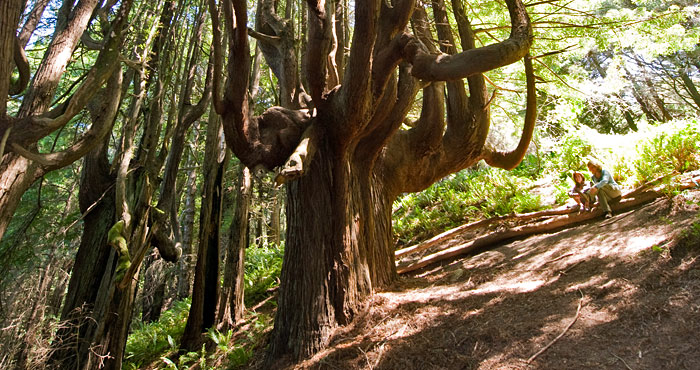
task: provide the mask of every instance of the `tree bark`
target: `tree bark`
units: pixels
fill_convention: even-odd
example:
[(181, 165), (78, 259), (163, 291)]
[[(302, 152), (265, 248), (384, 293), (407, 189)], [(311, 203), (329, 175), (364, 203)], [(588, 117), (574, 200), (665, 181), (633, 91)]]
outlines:
[[(12, 70), (14, 66), (13, 60), (17, 25), (19, 22), (22, 11), (22, 0), (5, 0), (0, 5), (0, 120), (4, 120), (7, 112), (7, 104), (11, 81)], [(0, 149), (0, 158), (1, 160), (4, 152)], [(2, 231), (0, 228), (0, 239), (2, 235)]]
[(700, 94), (697, 89), (694, 83), (688, 74), (685, 70), (681, 70), (680, 73), (681, 78), (694, 103), (700, 108)]
[(238, 177), (238, 191), (236, 195), (234, 216), (229, 231), (228, 251), (224, 271), (224, 279), (219, 300), (217, 321), (222, 328), (230, 328), (235, 327), (236, 323), (243, 318), (244, 308), (244, 272), (245, 250), (247, 246), (247, 234), (251, 196), (251, 175), (249, 169), (241, 165)]
[(145, 324), (159, 320), (164, 303), (166, 283), (161, 260), (153, 253), (147, 257), (144, 266), (144, 272), (143, 287), (141, 295), (142, 299), (142, 320)]
[(222, 211), (223, 189), (222, 185), (224, 168), (226, 163), (221, 146), (221, 123), (216, 115), (210, 114), (207, 131), (207, 138), (205, 152), (204, 171), (205, 177), (202, 195), (202, 204), (200, 212), (200, 223), (199, 244), (194, 276), (191, 307), (181, 341), (180, 348), (189, 351), (196, 351), (200, 349), (203, 342), (202, 334), (215, 323), (219, 289), (219, 266), (220, 232)]
[[(195, 199), (197, 188), (197, 181), (196, 183), (197, 172), (195, 168), (191, 168), (188, 172), (185, 188), (186, 192), (185, 199), (185, 205), (182, 218), (182, 255), (178, 263), (177, 299), (182, 300), (190, 295), (190, 285), (193, 255), (192, 256), (193, 244), (195, 209)], [(191, 166), (195, 164), (195, 159), (191, 158), (189, 162)], [(197, 138), (195, 138), (195, 147), (196, 149)]]
[(105, 142), (86, 156), (81, 177), (79, 200), (81, 213), (86, 214), (80, 245), (76, 256), (60, 319), (66, 323), (57, 332), (53, 345), (55, 351), (50, 359), (50, 367), (58, 369), (77, 369), (86, 363), (97, 323), (101, 321), (104, 314), (97, 299), (108, 287), (116, 260), (114, 251), (107, 246), (107, 232), (115, 222), (114, 191), (114, 177), (110, 173), (107, 157), (107, 146)]

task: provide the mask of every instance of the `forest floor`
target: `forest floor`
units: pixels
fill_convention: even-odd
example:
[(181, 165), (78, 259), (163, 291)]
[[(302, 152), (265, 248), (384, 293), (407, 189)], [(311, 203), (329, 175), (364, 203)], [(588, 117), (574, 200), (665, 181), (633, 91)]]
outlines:
[[(372, 296), (366, 308), (349, 327), (337, 329), (327, 349), (296, 367), (306, 369), (566, 369), (700, 369), (700, 232), (700, 190), (685, 192), (671, 199), (663, 198), (605, 220), (600, 218), (575, 227), (511, 242), (476, 254), (433, 265), (401, 277), (393, 286)], [(529, 359), (548, 346), (546, 350), (527, 363)]]

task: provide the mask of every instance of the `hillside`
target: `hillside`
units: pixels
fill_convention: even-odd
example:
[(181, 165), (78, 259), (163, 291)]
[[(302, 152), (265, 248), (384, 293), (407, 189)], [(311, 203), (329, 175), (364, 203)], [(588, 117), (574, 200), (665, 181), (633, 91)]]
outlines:
[[(692, 190), (672, 198), (663, 198), (636, 209), (618, 214), (609, 220), (597, 219), (573, 228), (516, 241), (470, 256), (427, 267), (401, 279), (389, 289), (375, 294), (352, 326), (336, 331), (328, 349), (296, 367), (314, 369), (560, 369), (565, 368), (608, 369), (700, 369), (700, 354), (696, 349), (700, 334), (700, 225), (697, 221), (700, 208), (700, 190)], [(529, 365), (526, 361), (548, 346)], [(263, 367), (259, 361), (252, 367)]]

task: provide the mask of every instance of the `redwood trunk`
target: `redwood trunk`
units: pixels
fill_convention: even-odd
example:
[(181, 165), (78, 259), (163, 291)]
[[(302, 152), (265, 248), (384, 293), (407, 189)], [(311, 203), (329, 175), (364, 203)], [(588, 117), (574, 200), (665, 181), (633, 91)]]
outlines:
[(393, 254), (391, 228), (391, 196), (380, 184), (381, 174), (372, 171), (367, 163), (351, 162), (348, 155), (335, 153), (328, 146), (318, 152), (305, 176), (287, 185), (287, 227), (286, 244), (278, 302), (278, 307), (270, 350), (270, 360), (290, 354), (295, 361), (311, 355), (326, 346), (333, 328), (350, 322), (374, 287), (382, 286), (392, 281), (396, 276)]
[(200, 349), (203, 342), (202, 333), (215, 324), (219, 284), (219, 263), (220, 229), (222, 212), (223, 175), (226, 161), (221, 155), (221, 126), (218, 118), (211, 114), (208, 122), (204, 169), (205, 180), (200, 213), (200, 225), (199, 244), (192, 291), (192, 302), (180, 347), (185, 350), (196, 351)]
[(244, 308), (244, 272), (245, 250), (247, 242), (247, 234), (251, 196), (251, 176), (248, 168), (242, 167), (238, 179), (239, 191), (236, 196), (235, 214), (230, 228), (228, 252), (224, 272), (224, 279), (220, 297), (217, 321), (224, 327), (232, 327), (243, 318)]
[(86, 364), (97, 324), (102, 320), (105, 301), (104, 297), (98, 304), (98, 297), (103, 296), (109, 285), (115, 260), (113, 249), (108, 246), (107, 233), (115, 222), (114, 178), (109, 172), (109, 165), (106, 155), (106, 145), (102, 145), (86, 156), (82, 174), (79, 195), (80, 211), (84, 214), (92, 207), (84, 220), (83, 232), (74, 265), (61, 315), (61, 319), (67, 323), (57, 332), (53, 345), (55, 351), (51, 357), (50, 362), (55, 368), (78, 369), (81, 364)]

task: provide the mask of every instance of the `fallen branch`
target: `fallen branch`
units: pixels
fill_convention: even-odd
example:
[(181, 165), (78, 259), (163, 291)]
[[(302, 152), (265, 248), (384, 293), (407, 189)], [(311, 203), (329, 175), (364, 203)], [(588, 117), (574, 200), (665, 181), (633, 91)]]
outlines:
[(546, 265), (550, 263), (554, 262), (573, 255), (573, 253), (567, 253), (545, 263), (543, 264)]
[[(466, 243), (455, 246), (438, 252), (425, 257), (414, 263), (404, 267), (397, 268), (397, 272), (400, 274), (416, 270), (434, 263), (455, 257), (456, 256), (472, 252), (491, 245), (515, 238), (519, 238), (535, 234), (553, 231), (563, 228), (573, 226), (594, 219), (603, 215), (602, 210), (598, 209), (592, 212), (576, 213), (576, 210), (568, 210), (568, 214), (552, 217), (545, 220), (529, 224), (518, 226), (505, 230), (493, 232)], [(650, 190), (637, 194), (637, 197), (629, 199), (623, 199), (619, 202), (611, 205), (612, 210), (617, 212), (626, 210), (648, 202), (661, 196), (659, 192), (654, 190)]]
[(557, 337), (536, 353), (529, 358), (526, 362), (529, 364), (538, 356), (543, 353), (557, 341), (564, 336), (567, 331), (571, 328), (580, 316), (580, 312), (584, 298), (583, 293), (579, 290), (581, 294), (581, 298), (579, 301), (575, 317), (573, 319), (565, 329), (562, 333), (560, 333)]
[(468, 230), (485, 226), (497, 221), (500, 221), (509, 216), (500, 216), (492, 218), (478, 221), (463, 225), (444, 232), (416, 245), (395, 251), (395, 257), (397, 258), (427, 249), (439, 243), (444, 240), (459, 234)]
[(423, 242), (417, 244), (413, 246), (402, 249), (395, 252), (395, 257), (398, 258), (427, 249), (441, 242), (454, 236), (472, 229), (484, 227), (496, 222), (508, 220), (509, 221), (523, 221), (538, 218), (574, 213), (577, 209), (569, 208), (556, 208), (558, 209), (547, 210), (516, 215), (516, 214), (495, 217), (470, 223), (451, 229)]

